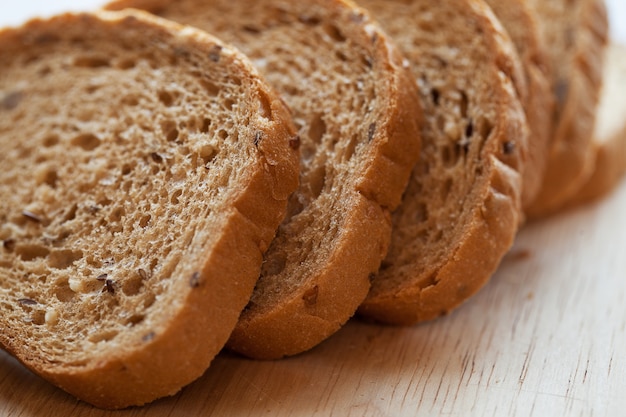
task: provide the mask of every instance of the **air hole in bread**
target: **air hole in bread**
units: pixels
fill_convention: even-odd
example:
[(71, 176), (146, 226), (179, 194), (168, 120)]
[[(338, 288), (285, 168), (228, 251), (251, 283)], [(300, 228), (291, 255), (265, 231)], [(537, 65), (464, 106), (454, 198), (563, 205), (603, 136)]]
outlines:
[(121, 171), (122, 175), (126, 176), (127, 175), (131, 173), (134, 167), (134, 164), (131, 164), (127, 163), (123, 165)]
[(61, 224), (75, 219), (77, 214), (78, 206), (77, 204), (72, 204), (66, 211), (64, 215), (61, 219)]
[(209, 80), (202, 78), (199, 81), (203, 88), (212, 96), (216, 96), (218, 95), (220, 91), (220, 86), (219, 88), (216, 84)]
[(442, 201), (446, 201), (452, 190), (452, 189), (454, 182), (452, 178), (448, 178), (444, 183), (441, 189), (441, 199)]
[(133, 314), (133, 315), (126, 319), (126, 324), (130, 326), (134, 326), (141, 323), (145, 318), (145, 316), (141, 314)]
[(109, 220), (112, 222), (118, 222), (122, 219), (125, 214), (125, 211), (123, 207), (119, 206), (114, 208), (111, 212), (109, 216)]
[(345, 54), (345, 53), (339, 50), (338, 49), (335, 53), (336, 57), (341, 61), (346, 62), (348, 61), (348, 57)]
[(155, 294), (149, 293), (147, 293), (144, 298), (143, 301), (143, 305), (146, 309), (152, 306), (156, 300), (156, 298)]
[(465, 91), (461, 91), (460, 93), (461, 97), (460, 104), (459, 103), (460, 113), (463, 118), (467, 118), (468, 114), (469, 99)]
[(108, 59), (104, 57), (94, 56), (84, 56), (75, 58), (73, 64), (77, 67), (92, 68), (96, 68), (109, 67), (110, 63)]
[(126, 70), (134, 68), (136, 66), (136, 62), (134, 59), (130, 58), (120, 59), (116, 64), (116, 67), (120, 69)]
[(201, 158), (205, 167), (209, 168), (208, 167), (214, 160), (217, 155), (219, 150), (215, 148), (215, 147), (209, 144), (205, 144), (200, 148), (199, 153), (199, 155)]
[(474, 124), (472, 120), (470, 119), (466, 127), (465, 134), (466, 138), (469, 138), (473, 136), (474, 130)]
[(174, 104), (175, 100), (175, 98), (172, 93), (162, 90), (158, 92), (158, 98), (160, 102), (164, 104), (166, 107), (170, 107)]
[(231, 111), (234, 109), (235, 105), (235, 101), (231, 99), (225, 99), (224, 102), (224, 106), (227, 111)]
[(59, 136), (54, 134), (51, 134), (44, 138), (42, 142), (44, 147), (52, 147), (58, 144), (59, 142)]
[(322, 189), (323, 189), (326, 177), (326, 167), (324, 163), (320, 163), (314, 170), (310, 171), (309, 176), (309, 180), (311, 197), (314, 199), (320, 196)]
[(355, 153), (356, 149), (357, 146), (359, 142), (357, 134), (353, 134), (351, 137), (350, 141), (346, 144), (345, 148), (343, 151), (342, 156), (342, 160), (345, 161), (349, 161)]
[(146, 228), (149, 223), (151, 219), (151, 215), (147, 214), (141, 217), (139, 221), (139, 226), (142, 228)]
[(259, 100), (260, 104), (259, 109), (262, 117), (266, 118), (264, 119), (272, 120), (273, 116), (272, 115), (271, 103), (270, 100), (267, 96), (267, 95), (262, 92), (260, 92), (259, 96)]
[(133, 107), (138, 105), (139, 104), (139, 100), (137, 96), (133, 95), (127, 95), (121, 99), (121, 104), (124, 105)]
[(437, 106), (439, 105), (440, 101), (440, 93), (438, 89), (434, 88), (431, 91), (431, 97), (434, 105)]
[(325, 122), (321, 113), (317, 113), (311, 118), (309, 125), (309, 137), (313, 142), (318, 144), (321, 143), (322, 137), (326, 133), (327, 127)]
[(61, 302), (65, 303), (70, 301), (75, 297), (75, 292), (70, 288), (69, 283), (67, 277), (65, 277), (60, 279), (52, 285), (55, 289), (55, 295), (57, 299)]
[(52, 188), (56, 188), (58, 177), (57, 171), (53, 167), (49, 167), (42, 170), (37, 173), (36, 179), (39, 184), (46, 184)]
[(143, 286), (144, 285), (145, 275), (138, 273), (130, 273), (130, 276), (123, 281), (122, 286), (122, 290), (125, 295), (129, 296), (133, 296), (138, 294)]
[(441, 149), (441, 160), (445, 168), (451, 168), (457, 165), (459, 161), (460, 157), (460, 153), (461, 147), (456, 143), (451, 143)]
[(180, 197), (182, 194), (182, 190), (178, 189), (172, 194), (170, 198), (170, 202), (175, 205), (179, 204), (180, 202)]
[(335, 41), (340, 42), (345, 42), (346, 38), (342, 33), (338, 27), (333, 24), (325, 24), (323, 27), (324, 31), (329, 37)]
[(75, 262), (83, 258), (83, 252), (79, 250), (56, 250), (51, 253), (48, 257), (48, 264), (51, 268), (60, 269), (65, 269), (71, 266)]
[(224, 140), (228, 139), (229, 135), (227, 131), (223, 129), (220, 129), (218, 132), (218, 136), (220, 139), (226, 141)]
[(204, 118), (201, 125), (200, 130), (201, 133), (208, 133), (212, 123), (211, 119), (207, 118)]
[(172, 142), (177, 140), (179, 136), (179, 132), (178, 130), (175, 122), (171, 120), (166, 120), (161, 123), (161, 130), (168, 141)]
[(490, 120), (485, 118), (481, 118), (478, 122), (478, 130), (480, 133), (481, 138), (484, 140), (488, 139), (492, 132), (494, 128), (493, 124)]
[(40, 245), (30, 244), (20, 245), (16, 247), (15, 252), (23, 261), (32, 261), (38, 259), (47, 257), (50, 253), (49, 249), (45, 247)]
[(77, 136), (72, 139), (71, 144), (79, 147), (85, 150), (90, 151), (95, 149), (100, 146), (101, 140), (95, 135), (90, 133), (86, 133)]
[(45, 324), (45, 312), (41, 310), (35, 310), (31, 313), (30, 318), (30, 320), (32, 324), (37, 325), (41, 325)]
[(106, 331), (101, 331), (93, 334), (89, 336), (88, 340), (93, 343), (103, 342), (105, 341), (109, 341), (113, 339), (118, 335), (118, 331), (114, 330), (104, 330)]

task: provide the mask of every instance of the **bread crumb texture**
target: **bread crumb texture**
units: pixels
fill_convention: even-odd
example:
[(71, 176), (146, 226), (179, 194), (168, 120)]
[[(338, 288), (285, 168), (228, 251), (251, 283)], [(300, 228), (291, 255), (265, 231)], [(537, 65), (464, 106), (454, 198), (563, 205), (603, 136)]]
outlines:
[[(188, 295), (215, 275), (212, 254), (235, 232), (232, 218), (248, 214), (237, 206), (260, 176), (282, 169), (286, 190), (296, 185), (297, 152), (289, 147), (288, 138), (296, 135), (285, 117), (286, 111), (241, 56), (209, 36), (137, 14), (65, 15), (48, 21), (33, 21), (23, 28), (0, 33), (0, 223), (0, 308), (2, 312), (0, 342), (34, 370), (74, 373), (131, 355), (170, 331), (193, 298)], [(218, 292), (205, 301), (216, 306), (196, 307), (198, 323), (206, 321), (206, 310), (214, 307), (224, 329), (199, 331), (192, 322), (179, 344), (205, 342), (214, 355), (224, 343), (252, 289), (260, 268), (262, 246), (266, 247), (286, 207), (287, 192), (271, 183), (256, 201), (283, 200), (267, 206), (268, 225), (249, 217), (241, 236), (255, 236), (255, 250), (248, 254), (245, 243), (231, 255), (244, 265), (253, 259), (257, 269), (238, 271), (223, 270)], [(150, 396), (175, 392), (183, 383), (172, 368), (172, 386), (155, 389), (161, 380), (145, 384), (155, 392), (145, 394), (137, 387), (137, 399), (107, 402), (117, 391), (100, 393), (99, 405), (116, 407), (151, 400)], [(208, 351), (195, 366), (195, 378), (208, 366)], [(195, 348), (180, 345), (180, 355)], [(285, 133), (280, 142), (271, 136), (277, 132)], [(160, 375), (158, 371), (147, 371), (142, 377)], [(85, 384), (107, 384), (86, 379)], [(155, 356), (155, 369), (162, 358)]]
[(121, 0), (109, 7), (139, 6), (170, 19), (207, 30), (234, 44), (249, 57), (290, 106), (301, 141), (301, 164), (300, 187), (290, 198), (287, 218), (282, 224), (264, 260), (262, 273), (252, 297), (229, 343), (230, 347), (249, 356), (268, 358), (298, 353), (315, 345), (338, 329), (354, 312), (368, 291), (370, 274), (377, 270), (388, 245), (390, 230), (389, 212), (398, 205), (419, 151), (418, 123), (420, 116), (416, 85), (395, 48), (367, 13), (348, 2), (333, 0), (306, 2), (271, 0), (244, 3), (223, 0), (147, 1)]
[(393, 230), (390, 248), (378, 274), (372, 279), (372, 288), (360, 311), (363, 315), (383, 322), (407, 324), (434, 318), (449, 311), (479, 289), (489, 278), (512, 243), (520, 219), (521, 190), (520, 173), (523, 169), (527, 146), (527, 126), (515, 84), (519, 70), (511, 54), (512, 47), (482, 2), (459, 0), (438, 3), (425, 0), (402, 1), (360, 0), (360, 4), (369, 9), (405, 53), (418, 83), (424, 114), (422, 130), (422, 152), (400, 206), (393, 215)]

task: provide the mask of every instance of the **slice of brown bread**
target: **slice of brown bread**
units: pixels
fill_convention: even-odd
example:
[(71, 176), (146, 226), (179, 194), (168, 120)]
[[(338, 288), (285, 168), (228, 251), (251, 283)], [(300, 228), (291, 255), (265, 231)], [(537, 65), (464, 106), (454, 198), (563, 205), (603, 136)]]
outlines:
[(337, 331), (354, 313), (368, 293), (370, 275), (377, 271), (387, 249), (391, 231), (390, 211), (398, 205), (418, 153), (418, 119), (420, 114), (415, 81), (392, 45), (365, 12), (348, 2), (333, 0), (297, 1), (263, 0), (252, 2), (235, 2), (226, 0), (131, 1), (117, 1), (109, 7), (141, 6), (162, 16), (205, 29), (233, 43), (250, 57), (291, 106), (301, 136), (302, 164), (301, 185), (290, 201), (289, 214), (266, 256), (259, 283), (228, 344), (234, 350), (255, 358), (275, 358), (305, 351)]
[(422, 153), (400, 206), (393, 216), (393, 231), (390, 249), (380, 271), (372, 280), (372, 289), (359, 310), (363, 316), (386, 323), (411, 324), (445, 314), (476, 292), (490, 277), (511, 246), (521, 218), (521, 175), (527, 143), (527, 127), (524, 113), (515, 89), (523, 78), (513, 44), (485, 2), (472, 0), (414, 0), (406, 1), (360, 0), (360, 4), (368, 8), (408, 57), (419, 86), (425, 121), (422, 128)]
[(595, 162), (594, 173), (578, 191), (569, 203), (570, 207), (590, 202), (605, 196), (613, 190), (620, 182), (626, 173), (626, 46), (613, 44), (607, 48), (603, 80), (603, 87), (599, 102), (593, 139)]
[(285, 107), (244, 56), (205, 33), (141, 14), (107, 14), (64, 15), (48, 20), (33, 20), (21, 28), (0, 31), (0, 197), (0, 345), (38, 374), (72, 394), (99, 407), (116, 408), (142, 404), (175, 392), (201, 375), (226, 342), (253, 289), (266, 250), (286, 210), (288, 195), (297, 187), (298, 165), (295, 130)]
[(543, 186), (534, 203), (527, 209), (528, 217), (535, 218), (553, 213), (562, 207), (590, 177), (594, 168), (593, 146), (592, 142), (596, 111), (602, 79), (603, 49), (607, 41), (608, 27), (606, 10), (603, 0), (530, 0), (529, 3), (536, 12), (544, 43), (549, 47), (550, 68), (552, 72), (552, 83), (556, 104), (553, 116), (555, 126)]
[(510, 36), (522, 61), (528, 92), (525, 97), (521, 97), (530, 130), (528, 155), (522, 179), (522, 208), (530, 207), (537, 195), (543, 182), (544, 175), (553, 128), (552, 113), (554, 106), (554, 100), (551, 87), (547, 46), (541, 42), (541, 36), (534, 12), (525, 0), (486, 0)]

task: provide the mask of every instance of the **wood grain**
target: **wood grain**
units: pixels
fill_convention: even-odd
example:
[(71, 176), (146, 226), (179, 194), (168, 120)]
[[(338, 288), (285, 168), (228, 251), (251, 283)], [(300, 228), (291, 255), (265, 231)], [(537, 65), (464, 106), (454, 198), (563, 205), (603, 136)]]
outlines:
[(0, 417), (66, 416), (84, 417), (117, 416), (282, 416), (611, 416), (623, 415), (626, 409), (626, 214), (626, 182), (605, 200), (526, 227), (491, 282), (476, 296), (452, 314), (429, 323), (412, 327), (386, 327), (354, 320), (333, 337), (314, 350), (294, 358), (267, 362), (247, 360), (227, 353), (221, 354), (203, 377), (174, 397), (163, 399), (145, 407), (113, 412), (98, 410), (76, 400), (33, 375), (4, 353), (0, 353)]

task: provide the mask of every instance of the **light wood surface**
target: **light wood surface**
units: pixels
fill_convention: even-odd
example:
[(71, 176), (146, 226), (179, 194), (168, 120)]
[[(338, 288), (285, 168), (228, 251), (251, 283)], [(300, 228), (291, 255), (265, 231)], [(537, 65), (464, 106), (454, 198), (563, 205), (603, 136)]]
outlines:
[(252, 361), (228, 354), (221, 354), (203, 377), (176, 396), (158, 401), (145, 407), (116, 412), (98, 410), (76, 400), (30, 373), (4, 353), (0, 353), (0, 417), (71, 416), (75, 417), (126, 416), (336, 416), (626, 416), (626, 214), (626, 181), (614, 193), (602, 201), (526, 227), (491, 282), (476, 296), (452, 314), (427, 324), (404, 328), (378, 326), (354, 320), (333, 337), (312, 351), (294, 358), (269, 362)]
[(626, 181), (622, 185), (604, 200), (528, 226), (520, 234), (513, 249), (490, 282), (480, 293), (450, 315), (426, 324), (404, 328), (384, 327), (354, 320), (333, 337), (306, 354), (279, 361), (264, 362), (248, 360), (226, 353), (221, 354), (203, 377), (173, 397), (160, 400), (145, 407), (115, 412), (102, 411), (78, 401), (32, 374), (0, 350), (0, 417), (89, 417), (112, 416), (145, 417), (206, 416), (555, 416), (626, 416)]

